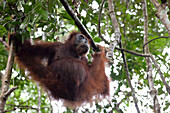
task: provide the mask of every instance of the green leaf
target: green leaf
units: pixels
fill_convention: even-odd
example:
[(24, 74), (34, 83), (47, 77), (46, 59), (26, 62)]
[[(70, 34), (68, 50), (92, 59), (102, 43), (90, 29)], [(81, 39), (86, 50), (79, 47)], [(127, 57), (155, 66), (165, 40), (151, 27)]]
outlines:
[(46, 20), (48, 20), (48, 12), (43, 9), (37, 10), (37, 12)]
[(29, 5), (25, 5), (24, 3), (23, 7), (26, 14), (27, 13), (30, 11), (31, 11), (31, 7)]
[(7, 31), (5, 27), (1, 25), (0, 26), (0, 31)]
[(5, 32), (6, 34), (7, 30), (4, 26), (0, 25), (0, 36), (2, 36)]
[(94, 42), (98, 42), (102, 41), (100, 38), (96, 37), (92, 40), (96, 41)]

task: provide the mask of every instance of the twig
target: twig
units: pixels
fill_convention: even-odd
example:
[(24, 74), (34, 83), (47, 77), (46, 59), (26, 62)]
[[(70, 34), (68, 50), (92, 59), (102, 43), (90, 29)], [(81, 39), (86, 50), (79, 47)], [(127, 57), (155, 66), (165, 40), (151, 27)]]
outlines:
[[(31, 106), (25, 105), (27, 106), (21, 105), (17, 105), (9, 104), (5, 104), (7, 105), (19, 108), (32, 109), (38, 110), (37, 109), (37, 108)], [(41, 109), (48, 108), (49, 110), (49, 107), (45, 106), (43, 107), (41, 107)]]
[(143, 57), (150, 57), (150, 54), (143, 54), (132, 51), (121, 48), (115, 47), (115, 49), (126, 52), (132, 54)]
[(99, 11), (98, 24), (98, 31), (99, 37), (107, 44), (111, 44), (106, 40), (105, 40), (101, 33), (101, 28), (100, 30), (101, 25), (100, 27), (101, 19), (101, 15), (104, 4), (105, 0), (102, 0), (102, 1)]
[(150, 40), (143, 45), (143, 53), (145, 53), (145, 49), (144, 49), (146, 45), (153, 41), (157, 39), (164, 38), (170, 38), (170, 36), (161, 36)]
[(170, 95), (170, 87), (165, 80), (165, 79), (162, 72), (161, 71), (159, 66), (158, 65), (158, 64), (154, 58), (153, 55), (150, 55), (150, 57), (152, 60), (154, 64), (157, 69), (160, 76), (162, 80), (164, 85), (165, 85), (167, 91)]
[(16, 108), (25, 109), (33, 109), (37, 111), (37, 108), (30, 106), (17, 105), (7, 104), (8, 105), (12, 106)]
[[(137, 112), (140, 113), (139, 106), (138, 108), (138, 103), (135, 95), (135, 91), (134, 90), (131, 82), (130, 75), (128, 67), (126, 60), (125, 55), (123, 51), (121, 51), (124, 64), (126, 75), (129, 86), (131, 90), (132, 95), (135, 105)], [(120, 45), (120, 48), (122, 48), (122, 46), (121, 41), (119, 45)]]
[(124, 97), (120, 102), (115, 105), (119, 108), (120, 104), (130, 96), (131, 92), (129, 92), (125, 95), (125, 99)]
[(7, 98), (14, 90), (18, 88), (18, 86), (16, 86), (10, 89), (4, 94), (4, 98)]
[(112, 113), (113, 111), (114, 110), (115, 110), (119, 113), (123, 113), (123, 112), (119, 107), (122, 102), (124, 102), (124, 100), (128, 100), (126, 99), (130, 96), (131, 92), (128, 92), (125, 96), (125, 98), (121, 99), (121, 101), (117, 103), (116, 102), (114, 108), (110, 102), (109, 103), (110, 107), (111, 105), (112, 110), (107, 113)]
[(97, 46), (95, 44), (91, 36), (85, 27), (81, 22), (78, 17), (77, 17), (72, 9), (69, 5), (67, 1), (68, 0), (60, 0), (60, 1), (63, 5), (65, 9), (67, 12), (75, 22), (76, 25), (79, 29), (90, 41), (90, 43), (94, 50), (98, 51), (99, 50)]
[(13, 109), (3, 111), (3, 113), (7, 113), (6, 112), (8, 113), (16, 110), (16, 108), (11, 108)]
[(1, 38), (0, 37), (0, 42), (4, 45), (5, 45), (6, 48), (9, 49), (9, 45)]

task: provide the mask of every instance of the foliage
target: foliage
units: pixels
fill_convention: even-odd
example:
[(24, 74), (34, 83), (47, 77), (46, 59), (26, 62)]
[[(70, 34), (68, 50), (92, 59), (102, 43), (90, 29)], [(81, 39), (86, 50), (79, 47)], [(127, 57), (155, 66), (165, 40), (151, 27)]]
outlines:
[[(43, 39), (43, 36), (45, 36), (47, 41), (64, 41), (65, 39), (60, 37), (67, 36), (70, 31), (74, 30), (78, 30), (74, 22), (62, 6), (59, 0), (2, 0), (0, 3), (0, 37), (7, 37), (8, 34), (8, 33), (19, 32), (22, 34), (23, 40), (30, 37), (34, 40), (37, 39)], [(131, 0), (128, 4), (126, 0), (114, 0), (115, 10), (118, 22), (119, 21), (122, 38), (123, 47), (126, 49), (131, 50), (142, 53), (143, 42), (144, 32), (144, 19), (143, 14), (142, 5), (141, 1), (137, 1)], [(114, 56), (114, 64), (110, 68), (110, 76), (112, 79), (114, 84), (111, 88), (112, 94), (111, 102), (106, 104), (96, 103), (94, 111), (101, 112), (107, 112), (111, 111), (118, 112), (126, 112), (134, 106), (132, 96), (128, 96), (130, 91), (126, 78), (126, 72), (125, 74), (123, 63), (120, 52), (116, 50)], [(5, 110), (9, 110), (13, 108), (12, 104), (17, 106), (17, 105), (37, 107), (38, 97), (37, 87), (36, 84), (29, 80), (28, 76), (27, 76), (20, 71), (16, 65), (14, 65), (10, 87), (16, 86), (20, 87), (14, 91), (8, 99), (7, 104)], [(126, 53), (129, 70), (134, 88), (136, 92), (138, 100), (140, 103), (141, 109), (144, 113), (148, 110), (152, 111), (153, 107), (152, 101), (149, 96), (149, 91), (146, 72), (146, 65), (145, 58)], [(98, 36), (97, 28), (98, 24), (99, 7), (102, 0), (87, 0), (90, 2), (87, 3), (83, 0), (79, 0), (81, 1), (77, 9), (72, 2), (72, 0), (68, 0), (69, 4), (74, 9), (75, 13), (88, 30), (96, 43), (103, 42)], [(155, 56), (156, 60), (159, 64), (166, 78), (170, 78), (170, 69), (169, 71), (170, 63), (170, 53), (168, 53), (170, 47), (170, 43), (169, 39), (159, 39), (150, 43), (150, 52)], [(151, 2), (147, 0), (149, 29), (148, 30), (149, 34), (148, 35), (150, 40), (159, 36), (168, 36), (167, 32), (165, 28), (161, 23), (159, 19), (155, 16), (156, 10)], [(102, 13), (101, 22), (101, 32), (107, 41), (114, 40), (113, 35), (114, 31), (111, 27), (111, 20), (109, 15), (108, 4), (106, 0)], [(160, 79), (159, 75), (154, 66), (154, 82), (158, 93), (161, 106), (161, 110), (165, 112), (170, 112), (168, 107), (170, 103), (167, 98), (165, 98), (168, 94), (166, 90), (164, 85)], [(0, 44), (0, 70), (1, 72), (5, 71), (8, 53), (4, 46), (5, 45)], [(42, 112), (46, 112), (50, 110), (49, 99), (44, 92), (41, 98), (41, 107), (49, 107), (41, 110)], [(21, 108), (17, 108), (16, 112), (37, 112), (32, 109)], [(120, 105), (120, 110), (117, 110), (116, 106), (122, 99), (122, 103)], [(82, 111), (93, 112), (89, 108), (81, 110)], [(69, 113), (74, 111), (68, 109), (64, 111)], [(150, 103), (144, 102), (146, 100), (150, 100)], [(169, 83), (169, 79), (166, 79), (168, 83)], [(7, 41), (8, 39), (4, 39)]]

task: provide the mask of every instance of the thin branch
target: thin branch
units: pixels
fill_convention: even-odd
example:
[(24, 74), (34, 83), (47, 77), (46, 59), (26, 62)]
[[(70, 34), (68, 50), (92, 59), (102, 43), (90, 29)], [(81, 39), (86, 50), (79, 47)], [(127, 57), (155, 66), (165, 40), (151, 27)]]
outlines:
[(3, 113), (9, 113), (16, 110), (16, 108), (11, 108), (13, 109), (3, 111)]
[(18, 86), (16, 86), (10, 89), (4, 94), (4, 98), (8, 98), (8, 97), (14, 90), (18, 88)]
[(16, 108), (25, 109), (33, 109), (37, 111), (37, 108), (30, 106), (17, 105), (7, 104), (8, 105), (12, 106)]
[[(127, 80), (130, 88), (131, 90), (132, 95), (135, 105), (137, 112), (140, 113), (139, 106), (138, 108), (138, 103), (135, 95), (135, 91), (134, 90), (131, 82), (130, 75), (128, 67), (126, 60), (126, 59), (125, 55), (123, 51), (121, 51), (124, 64), (126, 75)], [(120, 42), (120, 48), (122, 48), (122, 44)]]
[(41, 92), (40, 87), (38, 83), (36, 83), (38, 92), (38, 102), (37, 113), (41, 113)]
[[(10, 104), (6, 104), (6, 105), (15, 107), (23, 109), (33, 109), (37, 110), (37, 108), (31, 106), (25, 105), (27, 106), (21, 105), (16, 105)], [(45, 106), (43, 107), (41, 107), (41, 109), (48, 108), (49, 110), (49, 107)]]
[[(160, 105), (157, 97), (157, 91), (154, 87), (154, 83), (152, 71), (153, 71), (152, 63), (151, 63), (150, 59), (146, 57), (145, 59), (147, 64), (147, 69), (148, 67), (147, 74), (148, 82), (151, 94), (150, 92), (150, 94), (153, 98), (154, 103), (153, 104), (155, 113), (159, 113), (160, 109)], [(149, 44), (148, 46), (147, 43), (145, 47), (145, 43), (148, 42), (148, 18), (147, 9), (147, 5), (146, 0), (143, 0), (142, 3), (143, 8), (144, 22), (144, 43), (143, 41), (144, 45), (143, 48), (143, 52), (148, 54), (150, 53), (149, 50)]]
[(145, 50), (144, 49), (146, 45), (153, 41), (157, 39), (164, 38), (170, 38), (170, 36), (162, 36), (152, 39), (144, 44), (143, 47), (143, 53), (145, 53)]
[(158, 64), (154, 58), (153, 55), (150, 55), (150, 57), (152, 60), (154, 64), (157, 69), (160, 76), (162, 80), (164, 85), (165, 85), (167, 91), (170, 95), (170, 87), (167, 82), (166, 82), (162, 72), (161, 71), (159, 66), (158, 65)]
[(160, 104), (158, 103), (158, 99), (155, 93), (153, 100), (154, 109), (155, 113), (161, 113), (160, 110)]
[(101, 28), (100, 30), (101, 25), (100, 27), (101, 19), (101, 15), (104, 4), (105, 0), (102, 0), (102, 1), (99, 11), (98, 24), (98, 31), (99, 37), (107, 44), (111, 44), (106, 40), (105, 40), (101, 33)]
[(67, 1), (68, 0), (60, 0), (60, 1), (63, 5), (65, 9), (67, 12), (75, 22), (76, 25), (79, 29), (90, 41), (90, 43), (94, 50), (98, 51), (99, 50), (97, 46), (95, 44), (91, 36), (85, 27), (81, 22), (78, 17), (77, 17), (72, 9), (69, 5)]
[[(146, 0), (142, 0), (143, 11), (144, 21), (144, 43), (143, 41), (144, 45), (147, 41), (148, 43), (148, 20), (147, 7)], [(143, 51), (144, 51), (145, 51), (146, 48), (146, 52), (147, 53), (149, 53), (149, 49), (148, 44), (144, 49), (143, 47)], [(145, 52), (143, 52), (144, 53), (145, 53)]]
[(143, 54), (132, 51), (121, 48), (115, 47), (115, 49), (126, 52), (132, 54), (143, 57), (150, 57), (150, 54)]
[(0, 42), (4, 45), (5, 45), (6, 48), (9, 49), (9, 45), (5, 42), (7, 41), (5, 41), (1, 38), (0, 37)]
[(123, 112), (119, 107), (122, 102), (124, 102), (124, 100), (128, 100), (127, 99), (131, 94), (131, 92), (128, 92), (125, 96), (125, 98), (121, 99), (120, 102), (116, 103), (115, 104), (114, 108), (110, 102), (109, 103), (110, 107), (111, 105), (112, 110), (108, 112), (111, 113), (112, 113), (113, 110), (115, 110), (119, 113), (123, 113)]
[(123, 19), (124, 20), (123, 23), (124, 24), (123, 29), (123, 33), (126, 40), (127, 40), (126, 34), (127, 28), (126, 24), (127, 18), (127, 10), (129, 6), (129, 0), (126, 0), (125, 4), (126, 2), (126, 6)]
[(129, 92), (125, 95), (125, 99), (124, 97), (120, 102), (116, 104), (116, 106), (118, 109), (120, 105), (124, 100), (128, 100), (126, 99), (130, 96), (131, 92)]

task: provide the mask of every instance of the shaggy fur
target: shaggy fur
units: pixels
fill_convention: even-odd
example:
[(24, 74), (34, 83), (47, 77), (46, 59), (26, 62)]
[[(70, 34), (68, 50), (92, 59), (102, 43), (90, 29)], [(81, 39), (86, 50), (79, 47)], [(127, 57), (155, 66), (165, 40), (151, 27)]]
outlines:
[[(31, 76), (35, 81), (39, 82), (42, 87), (54, 98), (63, 100), (67, 107), (75, 107), (80, 105), (85, 102), (91, 102), (95, 97), (95, 99), (109, 95), (109, 81), (105, 73), (105, 62), (107, 61), (105, 57), (105, 51), (103, 47), (100, 47), (101, 51), (97, 52), (93, 55), (93, 60), (91, 64), (88, 64), (88, 61), (85, 55), (79, 55), (78, 53), (81, 48), (77, 49), (74, 45), (76, 35), (80, 33), (77, 32), (72, 32), (69, 36), (68, 40), (64, 43), (58, 42), (39, 42), (32, 45), (29, 41), (25, 41), (20, 47), (20, 48), (16, 54), (16, 58), (19, 65), (29, 71)], [(46, 64), (42, 63), (45, 58), (48, 62)], [(14, 35), (11, 36), (14, 37)]]

